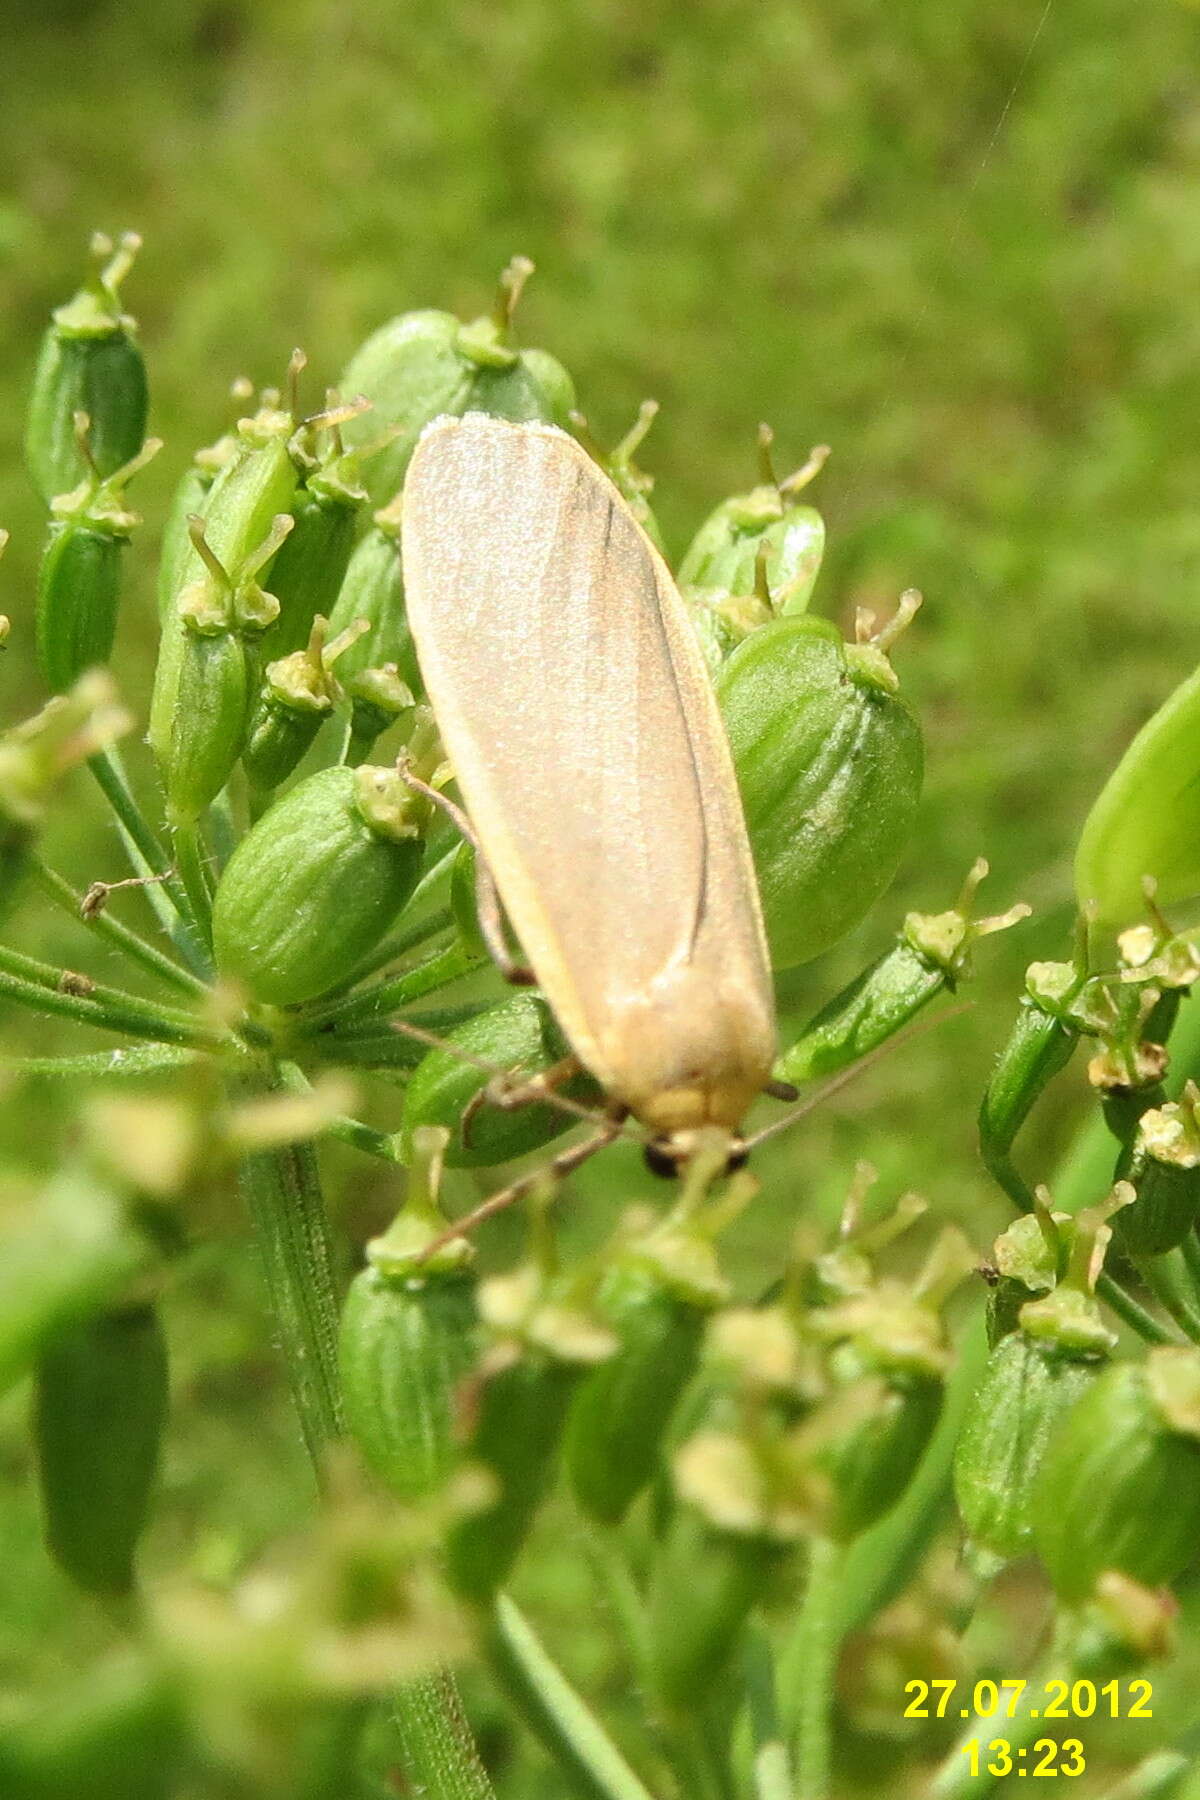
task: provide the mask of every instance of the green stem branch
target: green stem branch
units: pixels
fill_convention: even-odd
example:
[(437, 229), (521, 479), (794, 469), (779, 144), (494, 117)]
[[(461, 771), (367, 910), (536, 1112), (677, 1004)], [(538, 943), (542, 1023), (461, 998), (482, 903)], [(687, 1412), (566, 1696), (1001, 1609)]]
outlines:
[(459, 941), (455, 940), (417, 965), (325, 1008), (305, 1022), (318, 1029), (334, 1021), (350, 1030), (376, 1025), (381, 1017), (387, 1017), (419, 999), (480, 967), (484, 959)]
[(171, 834), (176, 863), (186, 896), (190, 915), (197, 921), (206, 945), (211, 942), (211, 924), (212, 902), (205, 862), (205, 853), (198, 823), (192, 820), (173, 823)]
[[(243, 1163), (238, 1177), (253, 1223), (276, 1324), (302, 1433), (319, 1482), (326, 1451), (345, 1429), (337, 1357), (339, 1310), (334, 1283), (332, 1242), (312, 1144), (304, 1143), (249, 1156)], [(495, 1800), (475, 1747), (450, 1673), (440, 1670), (406, 1683), (396, 1694), (395, 1715), (409, 1786), (431, 1800)], [(245, 1083), (241, 1092), (271, 1091), (279, 1077), (265, 1071), (255, 1088)]]
[(31, 1009), (140, 1039), (179, 1045), (194, 1049), (216, 1051), (235, 1048), (234, 1040), (225, 1035), (157, 1013), (141, 1004), (134, 1010), (91, 997), (65, 993), (51, 987), (19, 977), (4, 968), (5, 955), (0, 952), (0, 996)]
[(587, 1705), (555, 1664), (525, 1618), (508, 1596), (500, 1595), (488, 1623), (485, 1643), (494, 1674), (528, 1725), (556, 1761), (572, 1792), (591, 1800), (652, 1800), (648, 1790), (626, 1761)]
[(304, 1143), (257, 1153), (242, 1160), (238, 1180), (253, 1223), (272, 1310), (304, 1441), (319, 1477), (327, 1449), (341, 1433), (344, 1425), (337, 1366), (338, 1311), (333, 1281), (333, 1253), (326, 1212), (312, 1145)]
[(150, 973), (169, 985), (190, 995), (207, 994), (207, 984), (104, 910), (91, 914), (84, 914), (82, 897), (65, 879), (35, 855), (31, 864), (32, 874), (51, 901), (82, 926), (107, 940)]
[(807, 1584), (793, 1648), (796, 1683), (791, 1695), (783, 1695), (784, 1723), (795, 1740), (796, 1800), (828, 1800), (831, 1771), (831, 1723), (834, 1679), (841, 1636), (841, 1578), (845, 1554), (842, 1545), (820, 1535), (812, 1540)]
[(179, 878), (170, 869), (168, 855), (142, 812), (131, 789), (119, 752), (110, 747), (89, 759), (89, 765), (116, 818), (134, 874), (144, 878), (166, 876), (161, 882), (149, 880), (145, 891), (150, 905), (194, 972), (203, 977), (212, 975), (211, 959)]

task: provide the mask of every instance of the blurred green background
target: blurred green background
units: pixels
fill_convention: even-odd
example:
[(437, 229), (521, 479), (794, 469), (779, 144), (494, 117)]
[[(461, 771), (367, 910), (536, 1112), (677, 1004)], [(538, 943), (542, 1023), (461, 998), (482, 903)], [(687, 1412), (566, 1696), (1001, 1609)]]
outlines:
[[(517, 250), (539, 270), (522, 306), (521, 333), (571, 366), (584, 408), (604, 442), (652, 395), (663, 407), (643, 459), (658, 478), (655, 505), (678, 551), (714, 500), (754, 480), (754, 431), (761, 418), (775, 430), (783, 464), (800, 462), (813, 442), (834, 452), (812, 498), (826, 512), (829, 552), (818, 606), (845, 621), (912, 583), (927, 606), (896, 657), (928, 732), (928, 786), (919, 829), (900, 881), (861, 932), (789, 988), (798, 1008), (824, 997), (885, 942), (909, 905), (939, 909), (985, 853), (993, 870), (984, 908), (1034, 903), (1037, 917), (985, 948), (974, 1009), (891, 1059), (790, 1143), (775, 1201), (747, 1228), (748, 1267), (816, 1190), (834, 1192), (855, 1156), (870, 1155), (890, 1183), (925, 1190), (981, 1241), (1002, 1215), (976, 1162), (976, 1100), (1033, 956), (1061, 954), (1069, 922), (1070, 858), (1091, 795), (1144, 716), (1193, 664), (1200, 646), (1200, 14), (1177, 0), (48, 0), (0, 5), (0, 516), (14, 540), (0, 570), (0, 603), (17, 625), (0, 677), (5, 717), (24, 714), (41, 698), (24, 633), (43, 525), (19, 458), (30, 364), (49, 309), (77, 286), (90, 231), (136, 227), (147, 243), (125, 297), (142, 324), (152, 383), (152, 428), (167, 441), (137, 502), (153, 528), (192, 450), (225, 428), (228, 383), (278, 380), (294, 343), (306, 349), (315, 391), (378, 322), (407, 307), (488, 305), (496, 271)], [(177, 1388), (207, 1423), (175, 1435), (171, 1553), (206, 1519), (197, 1555), (237, 1559), (239, 1545), (276, 1528), (299, 1466), (283, 1419), (263, 1434), (273, 1379), (251, 1276), (238, 1265), (216, 1267), (202, 1334), (178, 1326)], [(0, 1553), (24, 1568), (19, 1630), (0, 1619), (0, 1677), (65, 1656), (64, 1595), (37, 1555), (31, 1505), (13, 1502)], [(46, 1165), (70, 1132), (62, 1095), (44, 1082), (12, 1085), (0, 1116), (0, 1146), (15, 1171)], [(152, 528), (136, 544), (118, 664), (127, 697), (145, 697), (152, 661)], [(56, 854), (80, 879), (118, 870), (108, 828), (63, 818)], [(1084, 1102), (1082, 1077), (1065, 1082), (1030, 1137), (1029, 1166), (1050, 1168)], [(345, 1164), (355, 1217), (379, 1216), (380, 1181)], [(9, 1043), (78, 1043), (66, 1029), (5, 1017)], [(241, 1465), (216, 1497), (210, 1466), (236, 1437)], [(25, 911), (21, 941), (58, 944), (59, 927)], [(22, 1463), (15, 1431), (4, 1442), (10, 1471)]]

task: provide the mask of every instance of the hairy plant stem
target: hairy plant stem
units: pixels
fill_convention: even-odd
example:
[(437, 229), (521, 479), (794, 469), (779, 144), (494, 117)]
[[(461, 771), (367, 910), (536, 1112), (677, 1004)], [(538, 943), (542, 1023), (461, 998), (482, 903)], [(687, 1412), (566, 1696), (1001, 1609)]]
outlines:
[[(345, 1428), (337, 1358), (339, 1308), (334, 1284), (332, 1243), (313, 1144), (306, 1142), (248, 1156), (238, 1172), (241, 1189), (251, 1217), (301, 1430), (319, 1486), (326, 1453)], [(492, 1788), (475, 1749), (451, 1674), (439, 1670), (405, 1683), (395, 1695), (394, 1713), (410, 1787), (430, 1800), (493, 1800)], [(236, 1091), (242, 1096), (273, 1091), (281, 1084), (277, 1070), (265, 1065), (256, 1082), (238, 1082)]]
[(175, 858), (191, 915), (196, 920), (207, 947), (211, 943), (212, 921), (212, 904), (210, 887), (205, 865), (205, 852), (198, 822), (191, 820), (176, 822), (170, 829)]
[[(338, 1115), (323, 1124), (321, 1135), (331, 1137), (378, 1159), (395, 1164), (400, 1162), (399, 1133), (383, 1133), (355, 1118), (345, 1115)], [(282, 1084), (290, 1093), (307, 1094), (313, 1092), (312, 1085), (299, 1065), (289, 1061), (280, 1061), (279, 1072)]]
[(190, 995), (202, 995), (208, 991), (207, 984), (104, 910), (89, 914), (83, 913), (83, 898), (65, 879), (35, 855), (31, 859), (31, 873), (51, 901), (83, 927), (106, 939), (144, 969), (165, 983)]
[(351, 1032), (360, 1029), (377, 1028), (379, 1020), (482, 966), (484, 958), (454, 939), (450, 944), (411, 968), (350, 997), (343, 1003), (325, 1009), (313, 1019), (314, 1028), (336, 1020), (339, 1027)]
[(115, 816), (131, 865), (138, 876), (147, 879), (146, 896), (161, 923), (195, 973), (208, 978), (214, 972), (204, 936), (178, 875), (170, 868), (168, 855), (140, 808), (130, 786), (119, 752), (111, 747), (89, 758), (89, 766)]
[(208, 1030), (178, 1015), (162, 1013), (142, 1001), (129, 1005), (119, 996), (114, 999), (68, 993), (44, 982), (32, 979), (12, 969), (13, 953), (0, 949), (0, 996), (31, 1009), (140, 1039), (212, 1051), (235, 1048), (235, 1041), (226, 1034)]
[(795, 1643), (798, 1682), (792, 1697), (792, 1716), (784, 1720), (795, 1742), (795, 1789), (797, 1800), (827, 1800), (830, 1785), (833, 1684), (841, 1635), (841, 1578), (845, 1557), (844, 1547), (821, 1535), (811, 1541), (808, 1576)]

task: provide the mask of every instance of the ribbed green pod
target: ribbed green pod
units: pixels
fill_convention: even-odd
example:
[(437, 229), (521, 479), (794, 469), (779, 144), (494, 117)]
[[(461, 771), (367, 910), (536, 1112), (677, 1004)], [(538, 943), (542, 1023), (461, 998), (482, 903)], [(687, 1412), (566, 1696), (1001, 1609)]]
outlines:
[(65, 1330), (43, 1352), (36, 1370), (34, 1425), (46, 1541), (56, 1560), (78, 1585), (98, 1594), (121, 1595), (133, 1587), (135, 1553), (146, 1521), (167, 1409), (167, 1350), (156, 1307), (143, 1304), (109, 1312)]
[(1059, 1425), (1047, 1453), (1033, 1498), (1034, 1543), (1061, 1598), (1073, 1603), (1087, 1598), (1100, 1574), (1113, 1568), (1149, 1586), (1173, 1582), (1194, 1559), (1200, 1530), (1200, 1354), (1193, 1350), (1152, 1349), (1143, 1362), (1114, 1363), (1084, 1392)]
[(348, 396), (366, 396), (373, 410), (344, 426), (345, 442), (352, 447), (369, 442), (381, 429), (399, 427), (396, 437), (373, 458), (364, 480), (374, 506), (384, 506), (397, 496), (420, 431), (436, 417), (480, 411), (514, 421), (545, 420), (566, 426), (576, 399), (570, 377), (553, 356), (537, 348), (519, 349), (512, 343), (511, 314), (532, 264), (517, 257), (501, 278), (501, 291), (494, 314), (465, 325), (452, 314), (429, 309), (403, 314), (373, 332), (351, 359), (340, 378), (339, 391)]
[(890, 883), (909, 839), (924, 771), (921, 733), (912, 713), (882, 673), (887, 663), (862, 656), (870, 646), (846, 646), (832, 625), (805, 616), (764, 623), (729, 656), (716, 679), (717, 694), (733, 755), (757, 873), (773, 967), (781, 970), (812, 959), (853, 927)]
[(277, 1005), (294, 1005), (327, 992), (344, 982), (394, 923), (420, 877), (425, 811), (392, 770), (337, 768), (322, 770), (296, 785), (277, 800), (239, 843), (223, 873), (214, 902), (214, 946), (219, 970), (240, 979), (257, 999)]
[(90, 420), (90, 456), (101, 478), (108, 476), (135, 456), (143, 444), (148, 406), (146, 367), (136, 340), (136, 322), (120, 308), (119, 288), (141, 242), (134, 234), (126, 234), (117, 249), (101, 235), (93, 240), (92, 252), (96, 265), (89, 280), (71, 302), (57, 309), (44, 337), (38, 359), (28, 411), (25, 444), (27, 465), (36, 487), (46, 502), (73, 489), (90, 474), (75, 431), (75, 416), (83, 412)]

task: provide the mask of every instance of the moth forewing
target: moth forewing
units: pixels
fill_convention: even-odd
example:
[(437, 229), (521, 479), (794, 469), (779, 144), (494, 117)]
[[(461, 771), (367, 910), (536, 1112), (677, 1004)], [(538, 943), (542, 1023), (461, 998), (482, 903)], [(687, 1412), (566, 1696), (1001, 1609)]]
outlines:
[(658, 1135), (711, 1123), (734, 1128), (767, 1079), (775, 1049), (773, 997), (759, 901), (731, 756), (698, 647), (671, 575), (613, 484), (575, 441), (554, 427), (469, 415), (437, 420), (425, 430), (410, 465), (404, 493), (403, 554), (409, 621), (423, 676), (463, 799), (522, 949), (576, 1054), (612, 1097)]

